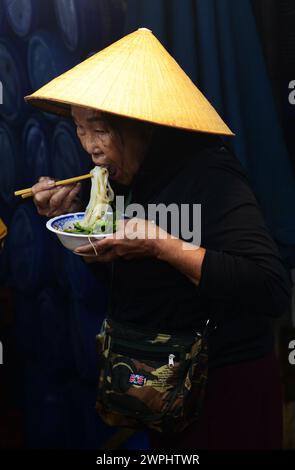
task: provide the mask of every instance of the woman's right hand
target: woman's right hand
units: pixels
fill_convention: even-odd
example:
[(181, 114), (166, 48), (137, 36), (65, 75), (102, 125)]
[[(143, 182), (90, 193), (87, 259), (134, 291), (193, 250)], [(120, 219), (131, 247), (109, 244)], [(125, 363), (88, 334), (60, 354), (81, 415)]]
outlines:
[(32, 186), (33, 200), (39, 214), (48, 217), (53, 217), (67, 213), (74, 212), (82, 211), (82, 205), (78, 195), (81, 187), (80, 183), (55, 187), (55, 182), (48, 177), (40, 177), (38, 183)]

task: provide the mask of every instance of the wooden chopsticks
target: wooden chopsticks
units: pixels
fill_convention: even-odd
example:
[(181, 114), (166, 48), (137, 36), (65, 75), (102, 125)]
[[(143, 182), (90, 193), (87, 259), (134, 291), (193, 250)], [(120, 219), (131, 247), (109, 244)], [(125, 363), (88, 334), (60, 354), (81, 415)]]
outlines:
[[(83, 180), (93, 177), (91, 173), (63, 180), (56, 181), (54, 186), (51, 187), (53, 187), (70, 184)], [(33, 196), (32, 189), (33, 188), (26, 188), (28, 189), (24, 189), (13, 192), (15, 196), (20, 196), (24, 199)]]

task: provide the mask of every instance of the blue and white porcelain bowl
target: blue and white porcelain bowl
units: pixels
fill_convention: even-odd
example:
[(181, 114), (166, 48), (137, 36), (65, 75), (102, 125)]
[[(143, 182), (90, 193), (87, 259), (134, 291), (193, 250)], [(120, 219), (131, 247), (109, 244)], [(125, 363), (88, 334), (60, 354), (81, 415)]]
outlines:
[[(104, 233), (91, 235), (68, 233), (63, 230), (73, 229), (75, 223), (81, 221), (84, 217), (85, 212), (79, 212), (77, 213), (71, 213), (58, 216), (50, 219), (46, 224), (47, 229), (56, 234), (64, 247), (72, 251), (79, 247), (90, 243), (98, 239), (102, 239), (112, 235), (112, 233)], [(112, 212), (108, 212), (111, 218), (112, 214), (113, 216)]]

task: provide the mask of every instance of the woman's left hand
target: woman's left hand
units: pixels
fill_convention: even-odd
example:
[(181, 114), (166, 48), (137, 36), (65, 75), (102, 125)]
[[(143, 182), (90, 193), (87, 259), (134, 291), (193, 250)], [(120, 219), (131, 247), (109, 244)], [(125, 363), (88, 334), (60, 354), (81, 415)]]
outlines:
[[(100, 240), (92, 241), (92, 244), (85, 245), (76, 249), (75, 252), (81, 255), (85, 255), (84, 260), (89, 263), (98, 262), (110, 262), (118, 258), (122, 258), (127, 260), (135, 258), (152, 257), (157, 257), (158, 245), (159, 239), (171, 237), (168, 233), (151, 221), (137, 218), (133, 218), (128, 220), (120, 220), (117, 224), (117, 230), (113, 235)], [(97, 255), (95, 254), (96, 249)]]

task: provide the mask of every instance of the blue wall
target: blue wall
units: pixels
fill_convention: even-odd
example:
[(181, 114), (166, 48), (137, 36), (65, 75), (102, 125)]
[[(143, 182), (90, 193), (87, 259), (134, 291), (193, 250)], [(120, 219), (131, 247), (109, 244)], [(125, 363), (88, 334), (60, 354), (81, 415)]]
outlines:
[[(16, 395), (24, 417), (25, 445), (29, 448), (52, 448), (75, 449), (98, 448), (117, 430), (107, 427), (94, 412), (97, 374), (95, 338), (106, 312), (107, 298), (106, 288), (97, 281), (80, 258), (67, 251), (45, 228), (46, 218), (39, 216), (32, 202), (20, 200), (13, 195), (14, 190), (32, 186), (42, 174), (61, 179), (85, 173), (92, 167), (92, 163), (79, 144), (72, 122), (39, 112), (24, 103), (23, 97), (81, 61), (91, 53), (102, 49), (123, 35), (125, 13), (120, 0), (73, 0), (69, 9), (69, 0), (0, 0), (0, 79), (3, 85), (4, 102), (0, 107), (0, 215), (9, 227), (9, 234), (0, 263), (1, 282), (13, 289), (13, 310), (14, 320), (11, 334), (13, 338), (18, 369), (14, 374), (21, 374)], [(124, 445), (143, 449), (147, 446), (146, 435), (139, 433)]]

